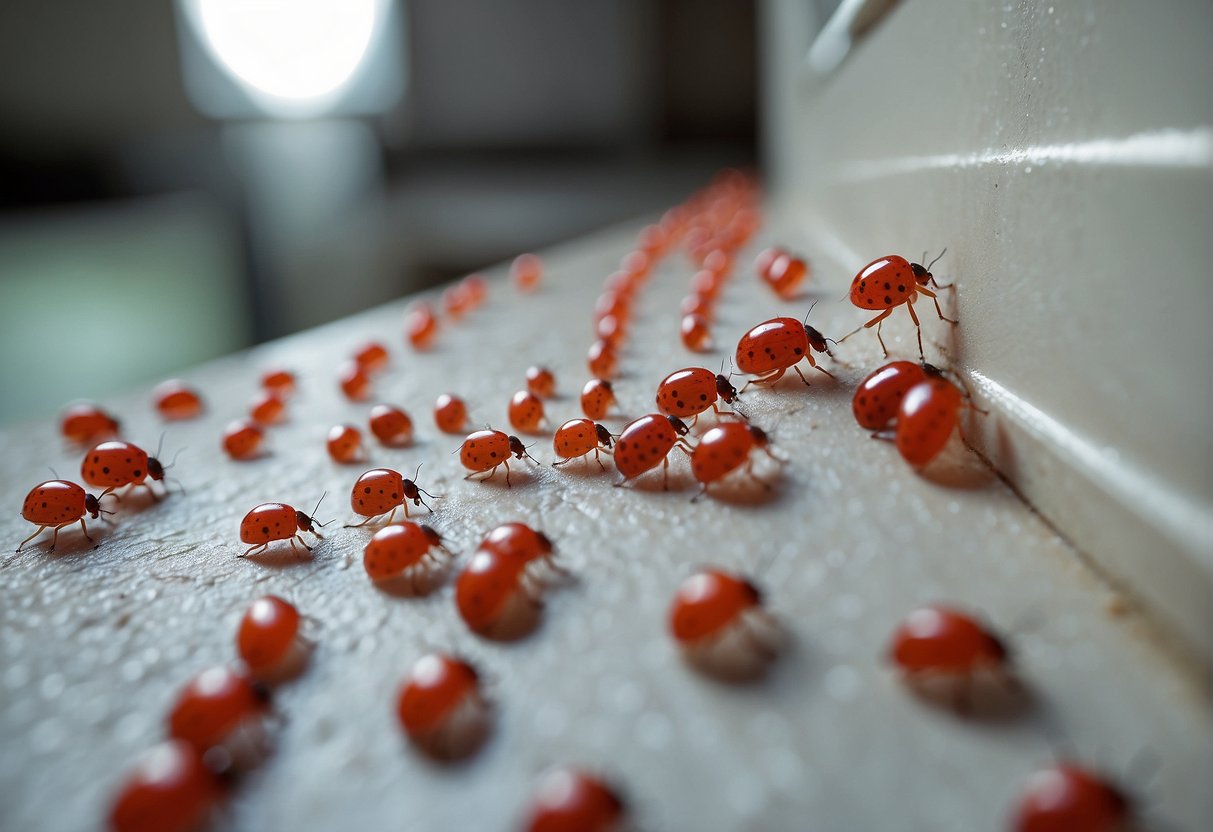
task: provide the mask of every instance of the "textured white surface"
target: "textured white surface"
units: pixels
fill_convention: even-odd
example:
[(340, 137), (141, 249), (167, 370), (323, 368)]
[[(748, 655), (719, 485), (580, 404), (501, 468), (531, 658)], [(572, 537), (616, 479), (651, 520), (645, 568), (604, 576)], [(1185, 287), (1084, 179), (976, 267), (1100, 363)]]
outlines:
[[(596, 766), (622, 784), (642, 829), (999, 829), (1023, 779), (1063, 746), (1115, 773), (1145, 753), (1161, 763), (1152, 779), (1126, 785), (1173, 828), (1208, 829), (1213, 810), (1207, 779), (1213, 760), (1208, 699), (1128, 614), (1110, 614), (1114, 595), (1056, 534), (962, 448), (938, 478), (964, 483), (949, 488), (918, 476), (852, 422), (849, 389), (876, 359), (874, 341), (855, 339), (841, 354), (858, 366), (806, 389), (795, 379), (746, 396), (746, 406), (791, 461), (772, 500), (692, 503), (687, 465), (677, 458), (669, 494), (652, 478), (619, 490), (596, 467), (515, 467), (515, 487), (463, 482), (452, 438), (434, 430), (427, 409), (441, 391), (464, 394), (476, 420), (504, 424), (505, 405), (533, 361), (554, 368), (563, 397), (548, 408), (554, 424), (576, 414), (591, 307), (602, 279), (627, 250), (638, 226), (608, 232), (549, 253), (545, 288), (525, 299), (495, 280), (488, 303), (421, 357), (399, 349), (402, 302), (189, 373), (211, 402), (205, 419), (168, 427), (166, 449), (186, 448), (175, 472), (189, 492), (153, 506), (131, 497), (94, 551), (69, 531), (54, 556), (39, 545), (0, 568), (0, 828), (28, 831), (94, 828), (129, 762), (162, 735), (164, 713), (180, 683), (209, 664), (232, 660), (235, 623), (252, 598), (272, 591), (294, 601), (313, 621), (317, 649), (309, 669), (276, 700), (284, 717), (275, 756), (239, 789), (218, 826), (235, 829), (508, 829), (516, 825), (537, 773), (552, 763)], [(371, 449), (371, 464), (410, 470), (424, 460), (420, 484), (439, 495), (433, 520), (464, 559), (483, 533), (499, 522), (523, 519), (550, 534), (576, 580), (552, 592), (539, 630), (518, 643), (489, 643), (470, 634), (455, 614), (450, 583), (423, 599), (378, 593), (364, 576), (359, 557), (368, 532), (337, 528), (351, 517), (347, 494), (362, 467), (337, 467), (324, 454), (324, 433), (337, 421), (363, 422), (369, 408), (342, 401), (333, 380), (338, 359), (371, 336), (394, 345), (393, 363), (374, 397), (406, 406), (419, 424), (419, 442), (408, 450)], [(940, 599), (971, 607), (1010, 634), (1034, 707), (998, 718), (964, 719), (910, 695), (883, 663), (886, 638), (913, 607)], [(761, 683), (728, 687), (684, 666), (664, 632), (667, 600), (694, 566), (705, 562), (753, 572), (793, 642)], [(497, 724), (481, 754), (461, 766), (435, 766), (406, 747), (393, 719), (393, 693), (414, 658), (431, 647), (459, 650), (485, 669)], [(717, 366), (725, 354), (685, 355), (677, 339), (677, 305), (692, 272), (677, 256), (662, 263), (643, 298), (617, 390), (628, 415), (648, 413), (657, 380), (682, 366)], [(17, 506), (50, 465), (75, 478), (80, 454), (65, 450), (50, 420), (0, 432), (2, 539), (14, 544), (28, 533)], [(303, 377), (289, 423), (271, 431), (272, 456), (253, 463), (231, 463), (216, 450), (220, 429), (251, 399), (260, 369), (281, 361)], [(320, 517), (339, 519), (312, 558), (238, 559), (237, 523), (253, 504), (274, 500), (308, 507), (327, 489)], [(750, 272), (751, 249), (725, 294), (716, 333), (724, 346), (774, 312), (801, 315), (809, 300), (781, 305), (759, 287)], [(851, 275), (826, 268), (813, 322), (832, 336), (854, 325), (856, 311), (838, 301)], [(154, 447), (161, 428), (140, 392), (105, 402), (124, 418), (131, 440)], [(907, 329), (886, 329), (890, 347), (913, 350)], [(549, 463), (550, 445), (542, 440), (532, 451)]]

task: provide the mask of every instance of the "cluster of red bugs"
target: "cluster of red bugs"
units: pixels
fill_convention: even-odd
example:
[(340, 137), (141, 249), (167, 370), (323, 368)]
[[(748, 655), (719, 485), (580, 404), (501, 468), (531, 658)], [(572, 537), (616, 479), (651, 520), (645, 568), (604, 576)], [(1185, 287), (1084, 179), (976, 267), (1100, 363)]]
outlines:
[[(680, 245), (698, 268), (682, 306), (682, 344), (693, 353), (708, 347), (714, 311), (739, 252), (759, 226), (757, 187), (750, 178), (731, 172), (645, 229), (595, 302), (589, 379), (579, 394), (583, 418), (569, 419), (552, 433), (556, 468), (582, 457), (606, 469), (602, 456), (611, 458), (623, 485), (659, 467), (668, 487), (669, 455), (676, 447), (686, 454), (701, 495), (736, 472), (769, 489), (753, 468), (762, 457), (782, 467), (767, 432), (750, 422), (737, 406), (749, 385), (774, 386), (790, 368), (808, 385), (799, 363), (833, 378), (813, 354), (832, 356), (829, 339), (805, 320), (779, 316), (752, 326), (739, 340), (732, 359), (738, 372), (752, 377), (740, 392), (725, 373), (691, 366), (669, 373), (656, 388), (656, 412), (630, 419), (617, 435), (602, 424), (617, 406), (613, 387), (637, 299), (659, 260)], [(117, 830), (187, 830), (205, 817), (255, 756), (269, 710), (268, 687), (293, 676), (305, 662), (310, 643), (300, 635), (301, 617), (291, 604), (270, 595), (255, 602), (241, 622), (237, 641), (242, 665), (207, 669), (184, 688), (169, 717), (169, 737), (130, 775), (114, 803), (110, 823)], [(471, 632), (486, 639), (514, 638), (530, 630), (555, 579), (565, 572), (545, 534), (521, 523), (506, 523), (488, 532), (462, 566), (439, 530), (408, 518), (434, 496), (417, 484), (420, 466), (410, 479), (388, 467), (365, 471), (351, 487), (352, 527), (377, 526), (362, 552), (368, 580), (385, 591), (425, 595), (453, 573), (455, 610)], [(959, 430), (962, 410), (977, 410), (959, 378), (926, 363), (914, 303), (920, 294), (933, 299), (939, 319), (953, 323), (939, 306), (932, 269), (891, 254), (866, 265), (852, 280), (850, 302), (878, 314), (854, 332), (874, 326), (881, 348), (880, 324), (903, 304), (918, 329), (919, 362), (896, 360), (872, 372), (858, 386), (851, 401), (856, 422), (875, 436), (893, 440), (900, 454), (916, 468), (930, 464)], [(780, 653), (780, 626), (753, 580), (717, 567), (692, 573), (675, 591), (668, 613), (667, 631), (692, 667), (729, 678), (760, 673)], [(61, 432), (70, 442), (90, 447), (80, 467), (83, 481), (101, 494), (60, 479), (39, 484), (27, 495), (22, 514), (39, 528), (20, 547), (48, 528), (53, 529), (52, 550), (62, 528), (107, 514), (100, 501), (120, 489), (151, 488), (169, 466), (119, 437), (119, 420), (94, 405), (73, 405), (62, 415)], [(437, 758), (458, 759), (475, 752), (489, 731), (492, 709), (483, 676), (469, 660), (435, 650), (416, 659), (394, 700), (400, 728), (416, 747)], [(956, 709), (967, 710), (973, 680), (984, 675), (1012, 683), (1012, 656), (1002, 640), (975, 616), (950, 606), (930, 606), (911, 612), (892, 634), (886, 657), (911, 685), (939, 682), (951, 685)], [(1012, 813), (1016, 832), (1116, 829), (1133, 815), (1133, 804), (1111, 781), (1070, 762), (1033, 775)], [(532, 800), (525, 828), (548, 831), (609, 829), (626, 814), (616, 789), (594, 773), (559, 768), (543, 778)], [(277, 369), (265, 374), (247, 419), (229, 425), (221, 446), (236, 461), (261, 454), (265, 428), (283, 420), (297, 381), (291, 372)], [(319, 500), (310, 515), (283, 503), (258, 504), (240, 522), (241, 557), (257, 556), (278, 540), (311, 551), (303, 533), (320, 539)], [(467, 435), (456, 452), (469, 478), (491, 479), (501, 467), (510, 486), (510, 462), (536, 462), (518, 436), (487, 428)], [(508, 405), (508, 421), (518, 434), (548, 431), (545, 404), (557, 394), (557, 379), (551, 369), (533, 365)], [(756, 261), (757, 277), (782, 300), (794, 299), (811, 272), (806, 261), (782, 249), (767, 249)], [(367, 400), (373, 379), (391, 360), (386, 346), (372, 341), (358, 349), (341, 371), (340, 389), (351, 402)], [(404, 409), (380, 403), (369, 412), (369, 430), (387, 448), (411, 445), (415, 426)], [(195, 418), (204, 408), (198, 392), (175, 380), (156, 388), (153, 402), (164, 420)], [(442, 311), (456, 321), (484, 302), (488, 284), (477, 274), (443, 291)], [(438, 333), (438, 315), (424, 303), (406, 312), (405, 339), (416, 351), (427, 350)], [(469, 425), (468, 405), (456, 395), (444, 393), (434, 404), (434, 423), (442, 433), (464, 435)], [(361, 430), (340, 424), (327, 435), (327, 451), (336, 462), (364, 460)], [(543, 279), (543, 263), (534, 255), (520, 255), (510, 275), (519, 293), (535, 292)], [(713, 418), (697, 437), (692, 432), (709, 410)]]
[(233, 666), (213, 666), (196, 675), (179, 692), (166, 718), (166, 741), (150, 750), (126, 777), (111, 805), (108, 827), (116, 832), (182, 832), (201, 826), (242, 774), (254, 768), (268, 754), (272, 688), (297, 676), (306, 665), (312, 645), (302, 632), (303, 618), (292, 604), (272, 594), (255, 600), (240, 619), (235, 640), (239, 662)]

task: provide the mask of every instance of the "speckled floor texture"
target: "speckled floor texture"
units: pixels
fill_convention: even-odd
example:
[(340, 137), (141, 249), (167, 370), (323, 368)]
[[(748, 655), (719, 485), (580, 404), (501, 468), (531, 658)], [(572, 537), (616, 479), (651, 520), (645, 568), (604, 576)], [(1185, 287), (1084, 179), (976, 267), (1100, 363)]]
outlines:
[[(473, 423), (505, 426), (506, 404), (532, 362), (555, 370), (561, 396), (547, 407), (552, 424), (577, 416), (594, 297), (636, 235), (637, 223), (546, 252), (546, 282), (535, 296), (518, 296), (495, 269), (488, 302), (419, 356), (402, 346), (403, 301), (185, 373), (207, 396), (208, 412), (199, 420), (161, 426), (145, 389), (103, 402), (125, 421), (127, 439), (153, 449), (163, 429), (166, 457), (183, 448), (173, 474), (187, 490), (160, 503), (128, 497), (109, 528), (93, 523), (98, 549), (67, 529), (54, 555), (44, 542), (3, 560), (0, 576), (0, 828), (23, 831), (96, 829), (126, 768), (163, 735), (165, 714), (180, 684), (206, 666), (233, 660), (236, 622), (251, 599), (276, 592), (306, 613), (316, 646), (311, 665), (275, 699), (281, 718), (273, 756), (238, 788), (213, 826), (239, 830), (503, 830), (517, 828), (537, 774), (557, 762), (589, 765), (621, 786), (637, 828), (648, 830), (980, 830), (1005, 828), (1009, 808), (1028, 774), (1065, 753), (1122, 778), (1157, 828), (1207, 830), (1213, 817), (1213, 744), (1207, 695), (1073, 550), (970, 452), (957, 445), (930, 478), (912, 472), (888, 443), (874, 441), (851, 419), (850, 390), (880, 360), (874, 338), (857, 336), (839, 348), (838, 383), (814, 373), (810, 390), (793, 377), (745, 396), (743, 406), (790, 461), (771, 495), (740, 486), (695, 504), (688, 464), (676, 453), (668, 493), (654, 474), (623, 490), (594, 465), (553, 468), (550, 436), (531, 448), (544, 466), (515, 465), (512, 487), (465, 482), (455, 451), (461, 440), (436, 431), (428, 413), (437, 394), (455, 391), (470, 401)], [(550, 535), (573, 579), (549, 591), (539, 628), (520, 642), (492, 643), (470, 633), (455, 612), (450, 581), (426, 598), (398, 597), (375, 590), (360, 566), (368, 531), (348, 528), (350, 486), (364, 469), (382, 465), (410, 472), (423, 461), (419, 483), (437, 495), (432, 520), (464, 562), (483, 534), (501, 521), (524, 520)], [(664, 259), (641, 298), (616, 391), (627, 417), (652, 412), (656, 382), (681, 366), (718, 368), (745, 329), (777, 312), (801, 317), (814, 299), (813, 324), (835, 338), (867, 318), (841, 300), (852, 275), (807, 251), (817, 269), (805, 297), (782, 304), (756, 282), (747, 248), (720, 304), (716, 352), (692, 356), (678, 342), (678, 305), (693, 271), (682, 254)], [(1026, 696), (967, 717), (911, 693), (883, 661), (888, 635), (908, 610), (939, 600), (980, 612), (1012, 645)], [(789, 647), (761, 682), (728, 685), (687, 667), (666, 634), (666, 609), (678, 582), (703, 563), (751, 573), (789, 637)], [(433, 647), (457, 651), (481, 666), (495, 711), (494, 730), (479, 754), (462, 764), (437, 765), (407, 746), (394, 720), (394, 693), (412, 660)], [(14, 547), (30, 530), (18, 511), (25, 492), (55, 469), (76, 480), (81, 453), (66, 448), (52, 419), (0, 431), (2, 538)], [(246, 410), (262, 370), (276, 363), (295, 369), (302, 380), (287, 423), (269, 431), (270, 455), (253, 463), (230, 462), (217, 446), (223, 425)], [(258, 502), (280, 501), (308, 509), (327, 490), (320, 519), (337, 519), (311, 557), (296, 558), (284, 544), (259, 559), (239, 560), (238, 522)], [(362, 424), (376, 400), (405, 406), (419, 427), (415, 446), (393, 451), (371, 442), (368, 465), (338, 466), (324, 452), (324, 435), (338, 421)], [(369, 337), (393, 346), (392, 364), (365, 405), (344, 401), (334, 380), (339, 361)], [(914, 358), (913, 332), (900, 312), (884, 330), (891, 350)], [(942, 324), (929, 322), (929, 338), (947, 337)]]

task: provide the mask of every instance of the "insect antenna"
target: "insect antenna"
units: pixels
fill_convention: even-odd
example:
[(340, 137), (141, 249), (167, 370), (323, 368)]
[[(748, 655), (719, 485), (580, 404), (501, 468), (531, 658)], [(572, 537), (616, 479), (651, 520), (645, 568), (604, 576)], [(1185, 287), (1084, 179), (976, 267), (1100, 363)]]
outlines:
[[(317, 502), (313, 510), (311, 518), (313, 523), (323, 528), (327, 523), (321, 523), (315, 519), (315, 515), (318, 510), (320, 505), (327, 495), (327, 491), (325, 491)], [(333, 522), (331, 519), (328, 523)]]
[[(926, 271), (930, 272), (932, 267), (946, 254), (947, 248), (945, 247), (936, 258), (935, 258), (925, 267)], [(924, 250), (924, 260), (927, 253)]]
[(814, 300), (810, 306), (803, 319), (802, 324), (807, 326), (807, 321), (818, 301)]

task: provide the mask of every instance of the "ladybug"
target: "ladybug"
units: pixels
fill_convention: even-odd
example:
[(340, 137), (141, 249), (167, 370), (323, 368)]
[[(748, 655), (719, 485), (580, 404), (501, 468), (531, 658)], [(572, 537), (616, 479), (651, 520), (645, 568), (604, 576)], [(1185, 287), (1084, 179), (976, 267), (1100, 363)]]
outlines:
[(469, 434), (462, 444), (460, 450), (460, 460), (463, 466), (471, 472), (464, 479), (472, 479), (476, 474), (488, 472), (487, 476), (480, 478), (481, 482), (491, 479), (499, 466), (504, 465), (506, 474), (505, 478), (507, 486), (511, 487), (508, 460), (511, 455), (520, 460), (525, 458), (537, 462), (529, 454), (519, 438), (495, 430), (487, 429)]
[(227, 667), (220, 666), (207, 669), (194, 678), (182, 689), (170, 711), (168, 719), (169, 737), (190, 744), (200, 755), (223, 744), (247, 727), (255, 725), (268, 710), (269, 697), (267, 690), (248, 676)]
[(397, 696), (397, 717), (408, 738), (431, 755), (444, 759), (461, 758), (473, 751), (484, 737), (487, 726), (488, 706), (481, 694), (479, 674), (470, 663), (446, 654), (433, 653), (423, 656), (414, 663)]
[(755, 272), (759, 279), (769, 283), (771, 269), (777, 259), (787, 254), (782, 248), (776, 247), (772, 247), (763, 250), (757, 256), (754, 264)]
[(268, 595), (254, 600), (240, 621), (236, 640), (238, 653), (253, 676), (262, 681), (273, 681), (290, 676), (301, 666), (311, 647), (300, 633), (301, 616), (295, 606), (279, 597)]
[(397, 471), (385, 468), (372, 469), (361, 475), (355, 483), (351, 492), (351, 507), (355, 513), (366, 518), (361, 523), (345, 526), (349, 528), (364, 526), (384, 513), (388, 515), (384, 523), (390, 523), (398, 507), (403, 507), (407, 518), (409, 514), (408, 501), (419, 507), (423, 505), (432, 513), (432, 509), (421, 496), (435, 497), (417, 485), (415, 479), (419, 473), (420, 463), (412, 479), (406, 479)]
[(363, 457), (361, 432), (356, 427), (346, 424), (340, 424), (332, 427), (328, 433), (326, 444), (327, 450), (331, 458), (338, 463), (347, 464), (360, 461)]
[(663, 486), (668, 489), (668, 454), (676, 445), (689, 455), (695, 450), (684, 438), (690, 429), (678, 417), (649, 414), (633, 421), (626, 426), (617, 441), (614, 456), (616, 466), (624, 479), (614, 485), (618, 487), (661, 464), (663, 468)]
[(932, 676), (961, 681), (961, 685), (956, 688), (956, 705), (963, 710), (967, 703), (969, 682), (975, 673), (988, 669), (1005, 676), (1010, 663), (1009, 652), (1001, 640), (971, 616), (949, 607), (932, 606), (919, 609), (909, 614), (894, 632), (888, 651), (889, 660), (911, 680)]
[(463, 400), (450, 394), (442, 394), (436, 399), (434, 409), (434, 418), (436, 426), (445, 433), (458, 434), (465, 430), (467, 422), (467, 407)]
[(1073, 763), (1064, 762), (1031, 774), (1017, 802), (1011, 827), (1014, 832), (1118, 832), (1127, 828), (1134, 815), (1132, 800), (1116, 785), (1101, 776)]
[(552, 559), (554, 547), (552, 541), (544, 534), (520, 522), (510, 522), (498, 526), (488, 533), (480, 544), (479, 549), (529, 564), (536, 561), (543, 561), (550, 566), (555, 566)]
[(465, 277), (461, 282), (467, 300), (469, 311), (476, 308), (486, 299), (488, 291), (488, 285), (487, 280), (480, 274), (474, 273)]
[(939, 318), (953, 324), (959, 323), (943, 315), (936, 293), (926, 287), (933, 284), (937, 289), (953, 289), (953, 284), (942, 286), (935, 281), (930, 269), (945, 254), (945, 250), (925, 267), (917, 263), (910, 263), (903, 256), (891, 255), (876, 259), (863, 268), (853, 279), (849, 296), (853, 305), (862, 309), (881, 310), (879, 314), (846, 336), (844, 340), (860, 330), (876, 326), (877, 337), (885, 357), (889, 354), (879, 332), (882, 323), (898, 306), (905, 305), (918, 332), (919, 354), (923, 356), (921, 326), (913, 306), (919, 294), (926, 295), (934, 301)]
[(111, 440), (95, 446), (86, 454), (81, 465), (82, 478), (88, 485), (105, 489), (102, 496), (124, 486), (145, 487), (153, 499), (160, 499), (147, 481), (149, 477), (155, 481), (164, 481), (165, 468), (157, 458), (149, 456), (147, 452), (130, 443), (118, 440)]
[(282, 422), (285, 409), (284, 402), (274, 393), (265, 391), (255, 399), (249, 414), (251, 420), (261, 426), (268, 426)]
[(754, 474), (752, 453), (757, 450), (763, 452), (775, 462), (783, 462), (769, 450), (769, 436), (761, 429), (752, 425), (735, 422), (724, 422), (708, 430), (700, 439), (691, 456), (692, 474), (701, 485), (700, 495), (707, 493), (709, 485), (719, 481), (742, 466), (749, 477), (768, 489), (770, 485)]
[(390, 357), (388, 350), (381, 342), (371, 341), (358, 348), (353, 355), (353, 361), (368, 374), (378, 373), (387, 367)]
[(192, 419), (200, 415), (203, 409), (202, 399), (196, 391), (178, 380), (169, 380), (159, 385), (153, 392), (153, 398), (157, 409), (163, 419), (171, 421)]
[(88, 493), (79, 485), (65, 480), (54, 480), (41, 483), (32, 489), (24, 500), (22, 514), (24, 519), (39, 526), (36, 531), (20, 543), (15, 551), (20, 552), (25, 545), (48, 527), (54, 528), (50, 551), (54, 551), (59, 530), (78, 521), (84, 535), (90, 542), (94, 542), (88, 532), (84, 519), (86, 512), (95, 520), (103, 513), (108, 514), (113, 513), (101, 509), (98, 497)]
[(518, 391), (512, 396), (508, 410), (508, 416), (511, 426), (519, 432), (533, 434), (541, 431), (541, 427), (545, 420), (544, 406), (542, 400), (534, 394), (528, 391)]
[(940, 371), (928, 365), (924, 365), (925, 379), (909, 389), (901, 401), (898, 412), (895, 440), (898, 451), (905, 460), (917, 468), (925, 467), (943, 450), (954, 430), (958, 429), (963, 441), (965, 435), (959, 421), (961, 407), (968, 407), (979, 413), (987, 413), (972, 405), (966, 394), (941, 375)]
[(338, 380), (340, 389), (347, 399), (354, 402), (364, 401), (370, 394), (370, 379), (365, 370), (355, 362), (351, 361), (343, 365), (339, 372)]
[(696, 315), (710, 325), (714, 315), (714, 302), (699, 294), (693, 293), (683, 298), (680, 304), (680, 310), (684, 316)]
[(585, 416), (592, 420), (599, 420), (605, 418), (610, 407), (617, 403), (610, 381), (598, 378), (592, 378), (584, 385), (580, 399), (581, 407)]
[(433, 553), (436, 549), (449, 557), (452, 553), (444, 546), (442, 537), (431, 527), (404, 520), (403, 523), (385, 526), (373, 536), (364, 549), (363, 564), (368, 577), (374, 582), (385, 582), (407, 577), (413, 589), (417, 590), (416, 580), (422, 571), (417, 567), (429, 567), (439, 563)]
[(616, 349), (611, 343), (605, 340), (599, 339), (592, 344), (587, 354), (587, 365), (590, 372), (594, 377), (607, 379), (615, 377), (618, 370), (618, 357)]
[(774, 625), (763, 609), (763, 594), (752, 582), (740, 576), (718, 569), (706, 569), (692, 575), (681, 584), (669, 608), (668, 625), (670, 633), (688, 660), (706, 670), (726, 675), (747, 675), (760, 669), (775, 656), (775, 645), (772, 639)]
[(776, 256), (763, 276), (764, 281), (781, 299), (788, 300), (793, 298), (797, 289), (809, 274), (809, 268), (805, 261), (785, 253), (781, 253)]
[(295, 375), (291, 372), (284, 369), (274, 369), (266, 371), (261, 377), (261, 387), (283, 399), (291, 397), (295, 391), (297, 386)]
[(312, 551), (301, 536), (300, 532), (307, 532), (319, 539), (324, 539), (316, 529), (328, 524), (318, 522), (314, 516), (325, 495), (322, 495), (313, 511), (312, 517), (287, 505), (279, 503), (267, 503), (256, 506), (246, 514), (240, 525), (240, 536), (242, 543), (253, 545), (238, 557), (245, 557), (265, 551), (272, 542), (285, 539), (289, 540), (293, 551), (297, 540), (307, 551)]
[(526, 293), (533, 292), (538, 287), (542, 277), (542, 262), (538, 256), (528, 253), (524, 253), (515, 258), (511, 266), (510, 273), (516, 289), (521, 292)]
[(411, 443), (413, 436), (413, 423), (410, 416), (402, 409), (389, 405), (381, 404), (373, 407), (369, 416), (369, 426), (371, 431), (383, 445), (391, 447), (403, 447)]
[(538, 590), (532, 581), (524, 579), (528, 564), (527, 560), (481, 547), (473, 556), (456, 580), (455, 601), (460, 616), (473, 632), (489, 637), (506, 638), (525, 631), (540, 608)]
[(623, 341), (626, 334), (625, 324), (622, 320), (612, 315), (606, 315), (599, 318), (595, 325), (595, 335), (611, 347), (616, 348)]
[(562, 768), (547, 773), (541, 780), (532, 799), (526, 826), (527, 832), (609, 832), (623, 823), (626, 811), (623, 801), (611, 787), (593, 775), (572, 769)]
[(812, 349), (833, 356), (828, 347), (827, 340), (820, 332), (806, 323), (793, 318), (779, 317), (764, 322), (752, 328), (740, 339), (736, 351), (736, 366), (743, 372), (757, 377), (746, 384), (773, 384), (781, 378), (789, 368), (794, 369), (805, 384), (810, 384), (797, 365), (802, 360), (807, 360), (811, 367), (833, 378), (833, 374), (818, 366), (812, 354)]
[(116, 418), (97, 406), (85, 403), (68, 406), (61, 416), (60, 428), (63, 436), (70, 442), (82, 445), (90, 445), (115, 436), (120, 432), (120, 424)]
[(708, 322), (704, 317), (698, 314), (692, 313), (683, 316), (680, 326), (680, 337), (685, 348), (692, 352), (707, 352), (711, 347), (711, 336)]
[(431, 308), (428, 304), (422, 303), (417, 305), (407, 313), (405, 324), (406, 336), (413, 348), (420, 351), (427, 350), (432, 346), (438, 331), (438, 321)]
[(203, 756), (189, 743), (171, 740), (152, 748), (137, 764), (125, 781), (115, 797), (110, 810), (107, 829), (113, 832), (190, 832), (199, 828), (222, 796), (223, 790), (221, 780), (203, 761)]
[(909, 389), (926, 379), (928, 371), (935, 369), (929, 365), (921, 365), (908, 361), (899, 361), (890, 363), (878, 369), (865, 378), (857, 388), (852, 401), (853, 412), (857, 422), (863, 428), (874, 431), (884, 430), (896, 419), (902, 400)]
[(471, 301), (466, 288), (461, 282), (449, 286), (444, 289), (441, 296), (443, 311), (453, 320), (458, 321), (471, 309)]
[(656, 397), (656, 404), (661, 413), (683, 419), (694, 417), (691, 427), (697, 423), (699, 415), (710, 408), (718, 417), (724, 415), (742, 415), (732, 411), (721, 411), (716, 404), (718, 399), (733, 404), (737, 399), (738, 393), (728, 378), (721, 374), (712, 374), (709, 370), (701, 368), (686, 368), (670, 374), (659, 384)]
[(552, 464), (558, 467), (577, 458), (588, 458), (588, 454), (593, 452), (600, 467), (606, 470), (600, 458), (601, 452), (611, 453), (613, 438), (609, 431), (602, 425), (587, 419), (573, 419), (565, 422), (554, 434), (553, 447), (555, 454), (562, 458)]
[(527, 388), (533, 395), (542, 399), (551, 399), (555, 394), (555, 377), (551, 370), (537, 366), (531, 366), (526, 372), (526, 380)]
[(246, 420), (237, 420), (230, 423), (225, 430), (222, 441), (223, 450), (233, 459), (238, 460), (248, 460), (258, 456), (264, 441), (264, 432), (258, 425)]

